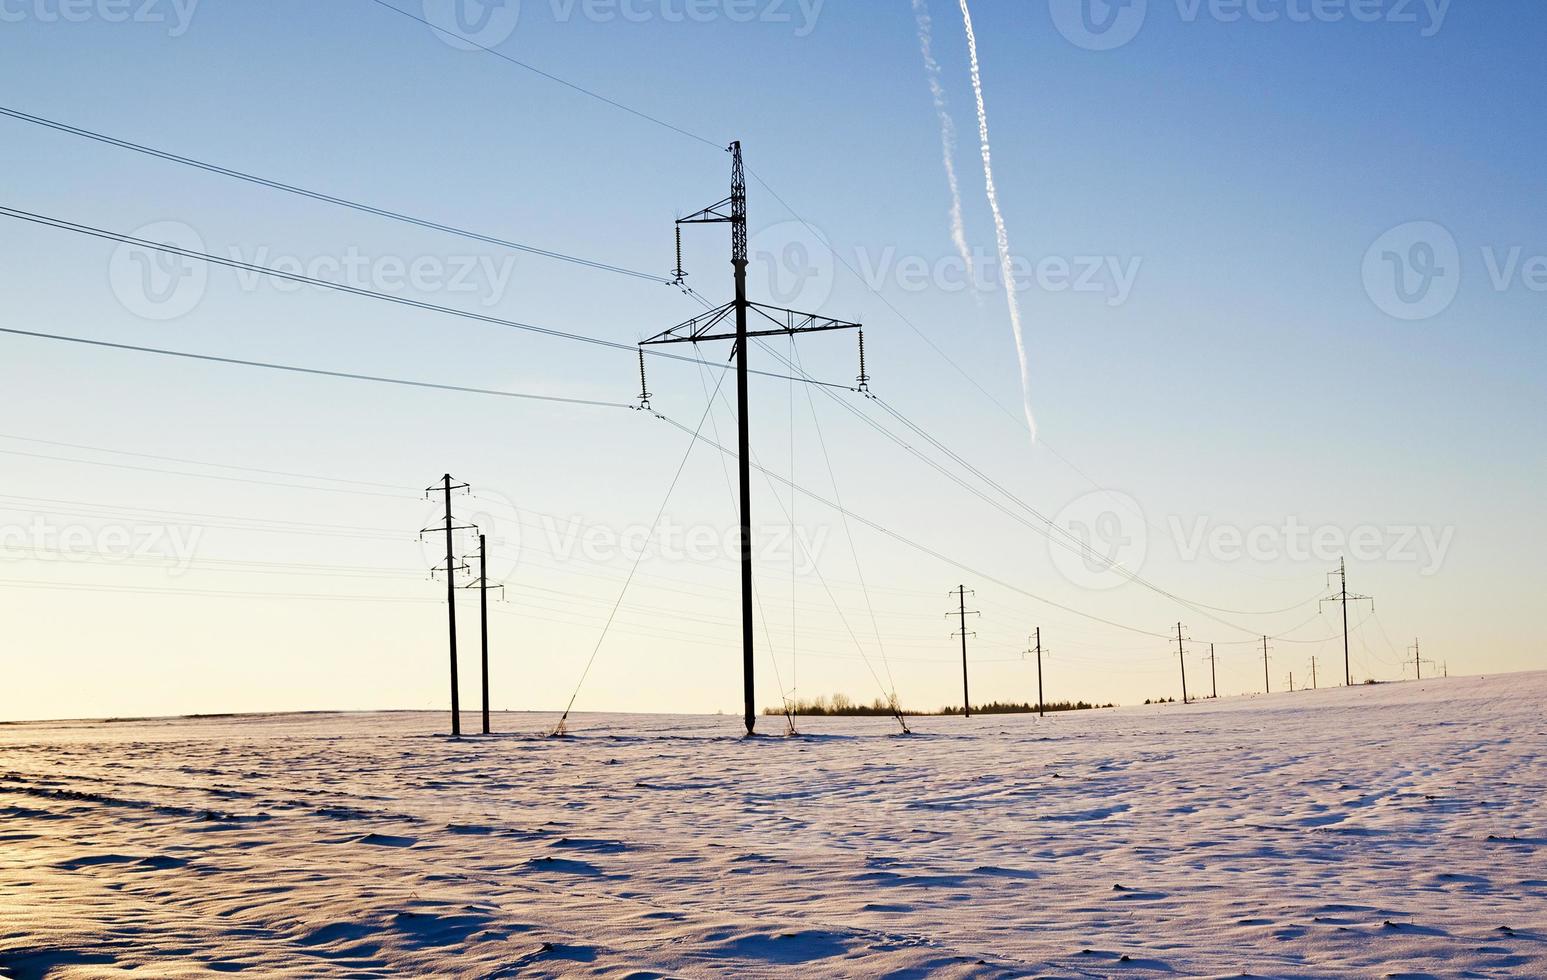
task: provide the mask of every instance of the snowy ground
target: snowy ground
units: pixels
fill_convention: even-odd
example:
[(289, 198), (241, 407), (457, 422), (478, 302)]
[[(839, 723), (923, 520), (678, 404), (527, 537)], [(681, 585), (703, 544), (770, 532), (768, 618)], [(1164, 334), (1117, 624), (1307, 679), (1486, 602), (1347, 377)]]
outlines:
[(425, 714), (325, 715), (0, 726), (0, 976), (183, 978), (246, 970), (260, 977), (781, 975), (832, 976), (1547, 976), (1546, 673), (1055, 715), (918, 719), (906, 739), (885, 719), (805, 721), (806, 738), (738, 741), (733, 717), (580, 716), (573, 739), (538, 739), (548, 716), (497, 715), (504, 736), (455, 742), (434, 735), (445, 718)]

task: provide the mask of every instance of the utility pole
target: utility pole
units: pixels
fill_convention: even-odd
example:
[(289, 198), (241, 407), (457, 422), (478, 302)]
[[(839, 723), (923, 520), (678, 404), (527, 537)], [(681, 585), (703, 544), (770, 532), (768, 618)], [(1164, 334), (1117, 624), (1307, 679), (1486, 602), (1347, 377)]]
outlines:
[[(480, 606), (482, 704), (482, 730), (484, 735), (491, 734), (490, 715), (488, 604), (487, 550), (486, 535), (479, 533), (478, 575), (476, 579), (461, 588), (468, 589), (477, 588), (479, 592)], [(504, 584), (494, 586), (503, 593)]]
[(481, 675), (482, 697), (482, 732), (486, 735), (490, 734), (489, 648), (487, 591), (488, 587), (487, 568), (486, 535), (479, 533), (479, 579), (481, 630)]
[(1036, 627), (1034, 636), (1035, 650), (1037, 662), (1038, 692), (1038, 711), (1039, 717), (1045, 717), (1045, 706), (1043, 682), (1043, 675), (1042, 656), (1043, 652), (1040, 637), (1040, 627)]
[(1208, 658), (1211, 665), (1211, 684), (1212, 692), (1211, 699), (1217, 699), (1217, 676), (1216, 661), (1214, 645), (1211, 641), (1210, 646), (1210, 653)]
[(1294, 693), (1294, 686), (1293, 673), (1291, 670), (1288, 674), (1288, 679), (1289, 689), (1290, 693)]
[(1313, 681), (1313, 690), (1317, 690), (1317, 673), (1316, 658), (1313, 654), (1310, 661), (1311, 667), (1311, 674)]
[(1185, 664), (1185, 653), (1183, 645), (1183, 623), (1177, 622), (1177, 637), (1179, 661), (1181, 665), (1181, 676), (1183, 699), (1184, 706), (1189, 702), (1186, 683)]
[(1334, 574), (1338, 576), (1340, 585), (1338, 592), (1321, 600), (1322, 604), (1333, 601), (1339, 602), (1342, 610), (1343, 642), (1345, 657), (1345, 684), (1352, 687), (1349, 645), (1349, 633), (1347, 608), (1349, 601), (1369, 601), (1373, 612), (1373, 597), (1350, 594), (1347, 589), (1346, 564), (1344, 559), (1340, 558), (1339, 571), (1329, 574), (1329, 578)]
[[(752, 736), (756, 720), (754, 654), (754, 597), (752, 573), (750, 448), (748, 394), (748, 343), (750, 338), (841, 329), (860, 329), (858, 324), (753, 302), (747, 298), (748, 237), (746, 183), (739, 140), (730, 144), (731, 164), (730, 196), (706, 208), (679, 220), (676, 224), (725, 223), (731, 225), (731, 259), (735, 299), (641, 342), (645, 344), (698, 343), (714, 340), (733, 340), (737, 386), (741, 593), (744, 717), (747, 734)], [(679, 248), (677, 267), (673, 273), (675, 285), (682, 285), (684, 277)], [(748, 330), (749, 315), (761, 316), (757, 330)], [(730, 318), (735, 328), (727, 333), (722, 324)]]
[(1432, 660), (1421, 659), (1419, 641), (1415, 638), (1414, 644), (1407, 649), (1413, 654), (1413, 663), (1415, 670), (1416, 679), (1422, 680), (1421, 667), (1422, 663), (1427, 662), (1433, 664)]
[(966, 630), (965, 615), (980, 615), (979, 611), (969, 611), (965, 609), (965, 595), (976, 593), (972, 590), (967, 590), (963, 584), (949, 594), (958, 596), (958, 610), (947, 614), (948, 617), (954, 615), (959, 616), (960, 626), (959, 632), (951, 635), (961, 637), (964, 717), (971, 718), (971, 706), (968, 679), (967, 636), (976, 634)]
[(1271, 693), (1269, 671), (1268, 638), (1265, 634), (1262, 638), (1265, 689), (1265, 693)]
[[(451, 502), (453, 492), (468, 489), (468, 483), (453, 484), (451, 475), (447, 474), (443, 478), (440, 486), (432, 486), (426, 490), (427, 495), (438, 491), (444, 495), (444, 529), (446, 549), (446, 563), (444, 568), (436, 567), (431, 572), (444, 571), (447, 578), (447, 593), (452, 735), (456, 739), (461, 736), (456, 613), (456, 572), (467, 570), (467, 565), (458, 562), (455, 556), (454, 531), (472, 529), (471, 525), (459, 526), (454, 523)], [(423, 529), (422, 534), (432, 529)]]

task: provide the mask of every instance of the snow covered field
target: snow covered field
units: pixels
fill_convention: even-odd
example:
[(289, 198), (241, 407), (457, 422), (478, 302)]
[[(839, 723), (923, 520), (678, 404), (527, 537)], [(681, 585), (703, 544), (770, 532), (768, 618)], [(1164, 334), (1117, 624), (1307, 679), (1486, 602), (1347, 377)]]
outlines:
[(242, 970), (261, 977), (786, 975), (825, 976), (1547, 976), (1546, 672), (1035, 717), (920, 718), (907, 739), (886, 719), (805, 719), (803, 738), (739, 741), (734, 717), (579, 716), (569, 740), (536, 738), (551, 716), (497, 715), (501, 736), (453, 742), (437, 736), (445, 716), (417, 713), (0, 725), (0, 976), (187, 978)]

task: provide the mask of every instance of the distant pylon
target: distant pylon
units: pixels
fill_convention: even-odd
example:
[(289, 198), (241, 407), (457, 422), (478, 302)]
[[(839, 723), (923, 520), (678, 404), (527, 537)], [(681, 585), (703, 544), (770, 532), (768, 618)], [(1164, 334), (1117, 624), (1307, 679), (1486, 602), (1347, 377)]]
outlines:
[(976, 594), (971, 590), (967, 590), (963, 584), (949, 594), (958, 596), (958, 609), (946, 616), (958, 615), (960, 620), (960, 630), (952, 636), (960, 636), (961, 640), (963, 695), (963, 716), (970, 718), (971, 714), (970, 694), (968, 677), (967, 638), (970, 634), (965, 625), (965, 615), (981, 615), (976, 611), (965, 610), (965, 594)]
[(1183, 624), (1179, 621), (1176, 625), (1177, 631), (1178, 655), (1181, 668), (1181, 681), (1184, 706), (1189, 700), (1186, 683), (1185, 664), (1185, 652), (1183, 644), (1184, 639), (1183, 634)]
[(1333, 601), (1339, 602), (1342, 608), (1343, 642), (1345, 657), (1345, 684), (1352, 687), (1347, 608), (1349, 601), (1370, 601), (1373, 613), (1373, 599), (1368, 596), (1350, 594), (1347, 589), (1346, 565), (1344, 559), (1340, 557), (1339, 570), (1335, 573), (1329, 573), (1329, 579), (1332, 574), (1338, 575), (1340, 586), (1339, 591), (1321, 600), (1322, 603)]
[(1263, 660), (1264, 671), (1265, 693), (1271, 693), (1269, 670), (1268, 638), (1265, 634), (1262, 638)]

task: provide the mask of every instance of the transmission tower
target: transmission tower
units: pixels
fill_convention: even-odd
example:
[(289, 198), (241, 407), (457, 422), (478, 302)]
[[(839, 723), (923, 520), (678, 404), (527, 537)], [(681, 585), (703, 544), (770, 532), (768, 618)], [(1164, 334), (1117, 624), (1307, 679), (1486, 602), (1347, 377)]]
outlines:
[(1045, 717), (1045, 703), (1043, 681), (1043, 656), (1044, 652), (1040, 636), (1040, 627), (1036, 627), (1033, 638), (1037, 665), (1038, 691), (1038, 700), (1037, 705), (1039, 717)]
[(1262, 638), (1263, 661), (1264, 669), (1265, 693), (1271, 693), (1269, 670), (1269, 653), (1268, 638), (1265, 634)]
[(1415, 679), (1422, 680), (1421, 667), (1423, 663), (1429, 663), (1433, 665), (1434, 661), (1421, 658), (1419, 640), (1415, 638), (1415, 643), (1406, 649), (1413, 654), (1413, 658), (1411, 662), (1415, 670)]
[(1362, 602), (1367, 601), (1371, 603), (1371, 609), (1373, 613), (1373, 597), (1350, 594), (1347, 589), (1346, 565), (1344, 559), (1340, 558), (1339, 570), (1335, 573), (1330, 573), (1328, 577), (1337, 574), (1339, 581), (1339, 591), (1321, 600), (1322, 604), (1329, 602), (1339, 602), (1342, 610), (1343, 642), (1345, 657), (1345, 684), (1352, 687), (1349, 647), (1349, 633), (1347, 608), (1350, 601)]
[[(722, 340), (733, 340), (737, 391), (741, 591), (741, 609), (745, 724), (748, 736), (753, 734), (756, 718), (754, 652), (754, 599), (752, 571), (750, 450), (748, 396), (748, 341), (753, 337), (796, 334), (841, 329), (859, 329), (859, 324), (749, 301), (747, 293), (748, 238), (746, 184), (739, 140), (727, 147), (731, 157), (730, 196), (677, 221), (676, 225), (724, 223), (731, 226), (731, 264), (733, 273), (734, 299), (641, 342), (642, 344), (699, 343)], [(686, 274), (682, 269), (679, 235), (678, 264), (672, 275), (679, 286)], [(754, 315), (760, 318), (756, 329), (749, 329), (749, 319)]]
[(1184, 639), (1183, 634), (1183, 624), (1179, 622), (1176, 624), (1177, 632), (1178, 655), (1181, 668), (1181, 676), (1183, 699), (1184, 706), (1189, 700), (1186, 683)]
[(960, 629), (951, 635), (961, 638), (963, 694), (963, 705), (964, 717), (970, 718), (971, 710), (968, 677), (967, 642), (968, 636), (976, 636), (975, 632), (971, 633), (966, 629), (965, 616), (970, 615), (980, 615), (979, 611), (970, 611), (965, 609), (965, 595), (975, 594), (974, 590), (967, 590), (964, 585), (947, 594), (958, 596), (958, 609), (945, 615), (959, 617)]
[[(459, 738), (461, 734), (460, 704), (457, 647), (456, 600), (456, 572), (469, 570), (455, 556), (454, 531), (476, 529), (473, 525), (456, 525), (451, 503), (453, 492), (469, 490), (467, 483), (453, 483), (451, 475), (446, 474), (440, 485), (426, 488), (426, 496), (439, 492), (444, 496), (444, 528), (446, 551), (445, 565), (432, 568), (431, 573), (444, 572), (446, 576), (448, 619), (452, 737)], [(421, 529), (421, 536), (432, 531), (440, 531), (439, 527)]]
[[(482, 721), (482, 732), (486, 735), (491, 734), (490, 719), (489, 643), (487, 552), (486, 535), (479, 533), (478, 538), (478, 573), (475, 579), (460, 587), (464, 589), (475, 589), (479, 590), (480, 610)], [(503, 594), (504, 584), (493, 586)], [(467, 567), (465, 557), (462, 566)]]

